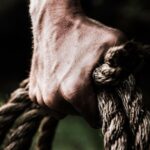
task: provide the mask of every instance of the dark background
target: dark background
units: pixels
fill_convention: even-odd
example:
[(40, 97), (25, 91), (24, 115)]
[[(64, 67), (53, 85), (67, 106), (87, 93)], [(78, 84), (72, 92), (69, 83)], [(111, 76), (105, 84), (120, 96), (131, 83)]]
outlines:
[(30, 20), (28, 12), (28, 3), (30, 3), (26, 0), (0, 0), (0, 66), (1, 70), (0, 75), (0, 91), (7, 93), (8, 92), (14, 88), (18, 82), (22, 80), (23, 78), (27, 77), (29, 70), (30, 59), (32, 51), (31, 48), (31, 39)]
[[(28, 11), (28, 7), (29, 1), (27, 0), (1, 0), (0, 3), (0, 66), (1, 70), (0, 75), (0, 90), (9, 92), (13, 88), (15, 87), (17, 83), (23, 79), (28, 76), (31, 56), (32, 52), (32, 44), (30, 19)], [(146, 44), (150, 44), (150, 37), (149, 39), (150, 31), (150, 1), (146, 0), (113, 0), (82, 0), (82, 4), (85, 11), (87, 15), (102, 22), (106, 24), (120, 29), (126, 34), (129, 39), (133, 39), (141, 42)], [(146, 78), (148, 81), (149, 76), (146, 71)], [(148, 64), (147, 71), (149, 68)], [(144, 80), (141, 81), (144, 82)]]

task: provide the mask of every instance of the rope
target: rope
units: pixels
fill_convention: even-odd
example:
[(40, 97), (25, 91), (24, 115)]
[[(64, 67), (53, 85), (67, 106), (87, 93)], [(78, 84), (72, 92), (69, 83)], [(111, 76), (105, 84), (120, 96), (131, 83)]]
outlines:
[(33, 137), (37, 130), (41, 120), (43, 116), (42, 115), (39, 110), (35, 109), (34, 109), (27, 112), (21, 116), (21, 121), (17, 122), (14, 128), (11, 129), (6, 138), (6, 142), (4, 143), (4, 147), (2, 147), (6, 150), (26, 150), (30, 148), (31, 142), (33, 138)]
[(100, 113), (102, 117), (103, 122), (102, 123), (102, 132), (104, 135), (104, 144), (105, 150), (123, 150), (127, 149), (128, 145), (128, 134), (126, 128), (125, 129), (126, 121), (125, 116), (119, 106), (120, 106), (118, 102), (117, 103), (116, 98), (112, 92), (108, 90), (103, 91), (103, 90), (97, 93), (99, 103), (98, 107), (99, 106)]
[[(133, 76), (131, 76), (127, 79), (126, 79), (140, 64), (144, 56), (147, 51), (143, 54), (141, 47), (134, 43), (127, 43), (123, 45), (109, 49), (105, 55), (103, 64), (98, 66), (95, 70), (93, 74), (94, 79), (99, 88), (97, 91), (98, 102), (99, 109), (102, 115), (103, 124), (102, 125), (102, 129), (104, 136), (104, 145), (106, 150), (113, 150), (120, 149), (122, 150), (127, 149), (127, 146), (122, 145), (128, 142), (128, 149), (142, 150), (146, 150), (150, 149), (150, 117), (149, 113), (143, 106), (142, 99), (142, 95), (140, 91), (136, 87), (135, 80)], [(128, 126), (129, 124), (130, 129), (125, 129), (124, 122), (129, 123), (125, 125)], [(124, 135), (124, 134), (131, 135), (130, 138)], [(125, 112), (120, 113), (120, 109)], [(125, 120), (125, 115), (128, 120)], [(118, 103), (118, 96), (120, 100)], [(129, 131), (133, 131), (130, 134)], [(123, 81), (123, 83), (120, 82)], [(119, 109), (118, 107), (119, 104)]]
[(142, 95), (141, 90), (137, 88), (134, 77), (132, 76), (130, 76), (128, 80), (124, 81), (121, 86), (118, 90), (118, 93), (120, 97), (122, 100), (125, 110), (126, 114), (127, 114), (132, 131), (135, 138), (134, 141), (135, 149), (138, 150), (149, 150), (150, 148), (150, 115), (148, 111), (144, 108), (142, 101)]
[[(148, 111), (144, 107), (142, 101), (142, 95), (135, 82), (135, 80), (131, 73), (134, 73), (142, 63), (148, 53), (149, 56), (148, 47), (144, 47), (132, 42), (130, 42), (123, 45), (110, 48), (106, 53), (102, 64), (98, 64), (97, 68), (93, 71), (93, 78), (96, 84), (95, 88), (96, 88), (99, 109), (102, 120), (102, 132), (104, 135), (104, 149), (107, 150), (135, 150), (146, 150), (150, 149), (150, 116)], [(47, 150), (52, 148), (52, 143), (59, 120), (65, 116), (65, 114), (59, 114), (59, 113), (44, 107), (38, 106), (37, 104), (33, 104), (29, 99), (28, 94), (28, 78), (20, 86), (11, 96), (10, 100), (0, 108), (0, 144), (4, 143), (1, 147), (2, 150), (26, 150), (30, 149), (35, 134), (40, 127), (40, 133), (38, 138), (38, 142), (36, 146), (36, 150)]]
[(3, 106), (0, 107), (0, 143), (1, 145), (7, 133), (14, 123), (17, 118), (18, 118), (20, 114), (24, 112), (26, 108), (28, 108), (29, 105), (31, 105), (31, 103), (28, 98), (28, 92), (24, 89), (26, 89), (26, 87), (24, 88), (20, 87), (20, 88), (16, 90), (16, 91), (11, 94), (11, 97), (8, 103), (3, 105)]
[(52, 142), (49, 141), (53, 141), (57, 125), (58, 125), (58, 120), (57, 120), (54, 118), (50, 116), (49, 117), (45, 117), (43, 120), (42, 125), (40, 129), (40, 134), (36, 150), (48, 150), (52, 149)]
[[(46, 138), (46, 136), (51, 140), (47, 142), (47, 146), (50, 146), (54, 136), (54, 130), (56, 127), (56, 119), (53, 119), (52, 116), (56, 116), (57, 119), (62, 117), (63, 115), (58, 116), (57, 112), (52, 112), (51, 110), (41, 107), (38, 105), (31, 102), (28, 97), (28, 80), (26, 80), (21, 83), (19, 88), (14, 92), (12, 93), (9, 101), (0, 108), (0, 138), (1, 138), (0, 142), (2, 143), (4, 139), (4, 143), (1, 147), (1, 150), (26, 150), (30, 149), (34, 136), (36, 133), (39, 127), (42, 122), (43, 118), (47, 117), (52, 119), (50, 119), (44, 123), (42, 136), (44, 138)], [(39, 150), (42, 150), (42, 146), (43, 147), (41, 142), (39, 142)], [(49, 130), (48, 135), (44, 132), (45, 129)], [(47, 126), (48, 124), (52, 123), (51, 126)], [(51, 130), (52, 134), (49, 134)], [(45, 142), (42, 143), (45, 144)]]

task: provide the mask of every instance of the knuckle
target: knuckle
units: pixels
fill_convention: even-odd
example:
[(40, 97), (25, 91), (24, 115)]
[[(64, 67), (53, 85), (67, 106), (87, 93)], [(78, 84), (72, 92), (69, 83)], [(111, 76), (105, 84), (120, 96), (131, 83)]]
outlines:
[(33, 85), (35, 86), (31, 85), (29, 85), (29, 97), (32, 102), (37, 103), (40, 105), (44, 105), (43, 101), (42, 94), (39, 89), (38, 86)]
[(116, 41), (121, 41), (121, 42), (125, 40), (126, 40), (125, 34), (121, 31), (117, 29), (114, 29), (114, 34), (116, 38)]
[(75, 89), (71, 88), (68, 89), (64, 91), (63, 92), (63, 96), (66, 100), (70, 100), (74, 99), (74, 98), (76, 94)]
[(126, 37), (125, 37), (124, 33), (117, 29), (111, 29), (111, 31), (107, 32), (107, 37), (106, 35), (107, 39), (106, 37), (106, 43), (110, 46), (119, 45), (126, 41)]
[(34, 101), (35, 99), (35, 91), (36, 93), (35, 89), (36, 90), (35, 87), (35, 85), (34, 87), (31, 81), (29, 81), (29, 91), (28, 92), (30, 100)]
[(68, 82), (70, 81), (66, 81), (62, 83), (61, 86), (61, 93), (65, 100), (70, 100), (74, 99), (77, 95), (77, 93), (79, 90), (80, 85), (79, 85), (72, 83)]
[(54, 90), (48, 91), (45, 90), (45, 92), (43, 92), (43, 101), (44, 105), (48, 106), (49, 108), (53, 108), (54, 104), (57, 100), (56, 101), (56, 96), (57, 94)]
[(32, 102), (37, 103), (37, 99), (35, 93), (36, 92), (32, 92), (34, 91), (29, 88), (29, 97)]
[(46, 91), (41, 93), (39, 90), (34, 90), (30, 89), (29, 92), (29, 98), (30, 98), (32, 102), (39, 104), (41, 106), (47, 106), (51, 108), (53, 107), (53, 103), (55, 100), (55, 96), (53, 92), (46, 92)]
[(37, 102), (39, 105), (44, 106), (45, 105), (42, 97), (42, 93), (38, 90), (36, 94)]

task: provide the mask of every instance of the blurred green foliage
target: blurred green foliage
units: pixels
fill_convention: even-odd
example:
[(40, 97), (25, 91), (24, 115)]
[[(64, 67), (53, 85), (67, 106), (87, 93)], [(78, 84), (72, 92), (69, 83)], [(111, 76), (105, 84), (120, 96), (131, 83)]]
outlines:
[(60, 122), (60, 123), (57, 130), (54, 142), (53, 147), (54, 150), (98, 150), (103, 149), (102, 138), (102, 136), (100, 130), (95, 130), (90, 127), (89, 126), (84, 120), (78, 117), (73, 116), (69, 116)]

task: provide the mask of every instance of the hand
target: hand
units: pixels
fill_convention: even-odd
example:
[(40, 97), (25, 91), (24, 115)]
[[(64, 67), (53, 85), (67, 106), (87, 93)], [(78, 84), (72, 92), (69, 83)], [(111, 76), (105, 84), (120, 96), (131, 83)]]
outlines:
[(43, 26), (37, 31), (33, 31), (37, 33), (36, 38), (34, 36), (34, 51), (32, 61), (32, 65), (30, 74), (29, 91), (30, 98), (34, 101), (41, 105), (45, 105), (61, 113), (65, 113), (67, 114), (71, 113), (76, 112), (83, 116), (90, 124), (91, 126), (96, 128), (99, 127), (99, 115), (98, 111), (96, 95), (93, 88), (92, 78), (91, 74), (95, 66), (102, 58), (102, 54), (106, 51), (111, 47), (121, 44), (125, 39), (123, 34), (119, 31), (115, 29), (106, 26), (100, 23), (86, 17), (87, 16), (79, 15), (72, 19), (66, 16), (65, 19), (60, 20), (60, 23), (54, 26), (48, 24), (49, 22), (47, 17), (44, 17)]

